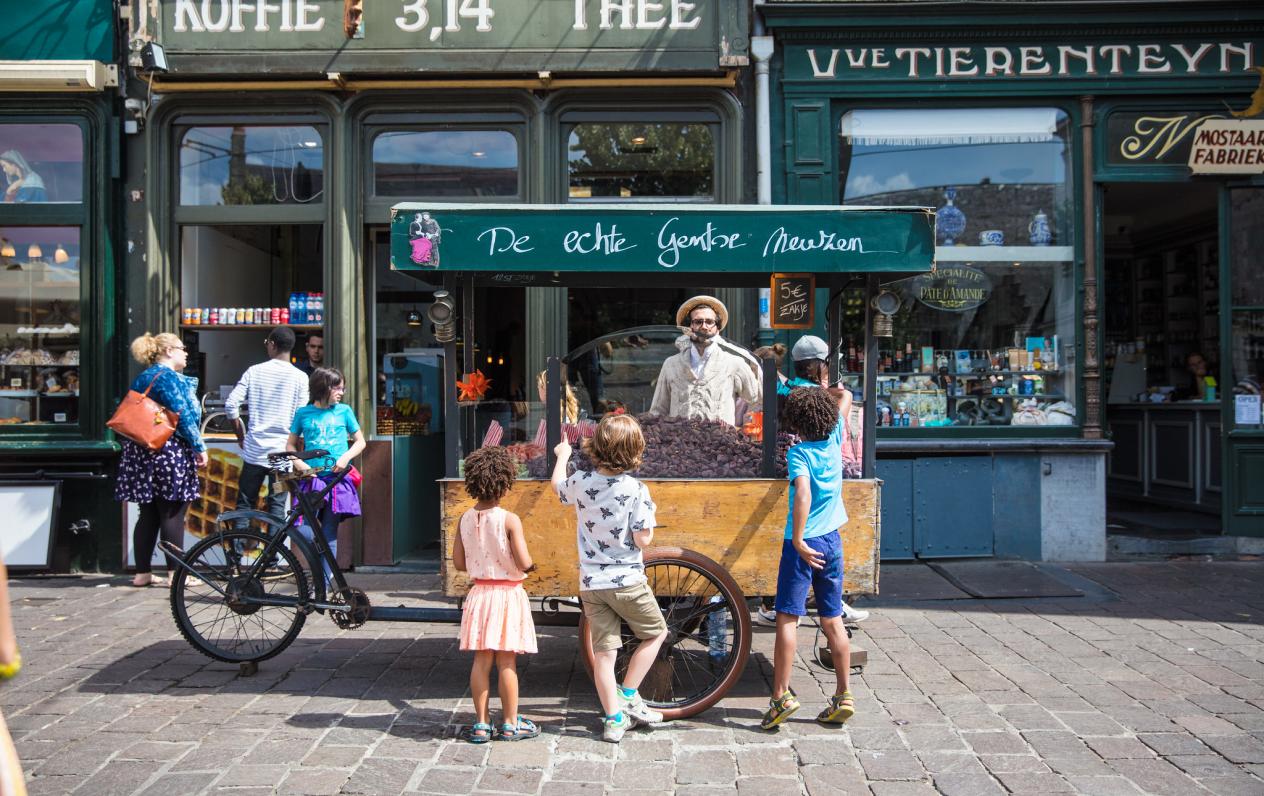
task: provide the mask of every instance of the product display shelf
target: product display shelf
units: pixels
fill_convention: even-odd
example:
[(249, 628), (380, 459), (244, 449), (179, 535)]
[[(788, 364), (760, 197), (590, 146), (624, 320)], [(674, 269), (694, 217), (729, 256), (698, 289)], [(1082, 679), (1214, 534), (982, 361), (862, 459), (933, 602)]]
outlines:
[(324, 329), (324, 324), (274, 324), (270, 323), (240, 324), (181, 324), (180, 329), (188, 331), (240, 331), (266, 329), (270, 329), (277, 325), (285, 325), (296, 331), (303, 332), (310, 332)]
[(1068, 262), (1073, 260), (1074, 248), (1070, 246), (936, 246), (936, 261), (941, 263), (956, 262)]

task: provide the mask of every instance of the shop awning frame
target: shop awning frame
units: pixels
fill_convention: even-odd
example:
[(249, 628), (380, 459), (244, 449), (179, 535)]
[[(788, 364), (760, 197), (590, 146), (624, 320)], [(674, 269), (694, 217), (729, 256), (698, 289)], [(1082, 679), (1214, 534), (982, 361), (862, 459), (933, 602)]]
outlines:
[(623, 203), (549, 205), (463, 204), (404, 202), (391, 208), (391, 268), (419, 274), (463, 272), (730, 273), (812, 272), (819, 273), (906, 273), (932, 270), (935, 260), (935, 218), (933, 208), (915, 207), (699, 205)]

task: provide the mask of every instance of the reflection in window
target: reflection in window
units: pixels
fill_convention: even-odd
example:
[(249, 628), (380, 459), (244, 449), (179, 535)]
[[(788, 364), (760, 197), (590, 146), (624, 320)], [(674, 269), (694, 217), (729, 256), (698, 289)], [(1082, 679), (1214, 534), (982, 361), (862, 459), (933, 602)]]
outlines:
[(321, 134), (312, 126), (218, 126), (189, 128), (180, 140), (180, 204), (205, 206), (230, 205), (302, 204), (319, 200), (323, 191), (323, 146)]
[(677, 198), (713, 201), (715, 192), (715, 147), (714, 126), (700, 123), (583, 123), (572, 126), (568, 140), (569, 197), (573, 200), (606, 199)]
[[(854, 110), (843, 115), (840, 156), (843, 203), (865, 205), (917, 205), (937, 208), (938, 272), (889, 284), (903, 301), (893, 319), (893, 336), (880, 341), (876, 396), (879, 424), (897, 427), (1077, 425), (1075, 379), (1077, 310), (1072, 249), (1074, 223), (1068, 117), (1058, 109), (973, 109), (929, 110)], [(844, 304), (843, 351), (848, 371), (859, 371), (863, 334), (863, 295)]]
[(1261, 265), (1261, 254), (1264, 250), (1264, 188), (1239, 188), (1230, 191), (1230, 248), (1232, 304), (1236, 306), (1264, 306), (1264, 269)]
[(386, 132), (376, 137), (373, 144), (374, 193), (378, 196), (477, 197), (517, 196), (519, 192), (518, 173), (519, 163), (517, 138), (507, 130), (435, 130)]
[(0, 424), (77, 423), (80, 388), (80, 266), (79, 227), (0, 227)]
[(0, 167), (3, 171), (4, 183), (3, 204), (37, 203), (74, 203), (83, 201), (83, 133), (76, 124), (2, 124), (0, 128)]
[[(1238, 427), (1258, 428), (1260, 424), (1260, 403), (1264, 385), (1264, 311), (1239, 311), (1232, 315), (1231, 353), (1234, 383), (1232, 393), (1235, 397), (1235, 420)], [(1254, 423), (1244, 422), (1253, 419)], [(1240, 402), (1241, 409), (1236, 408)]]

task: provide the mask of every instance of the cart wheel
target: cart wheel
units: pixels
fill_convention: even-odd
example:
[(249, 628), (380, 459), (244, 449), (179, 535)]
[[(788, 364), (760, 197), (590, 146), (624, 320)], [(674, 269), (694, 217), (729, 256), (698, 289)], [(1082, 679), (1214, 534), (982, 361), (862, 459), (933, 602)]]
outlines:
[[(703, 712), (721, 699), (742, 674), (749, 653), (751, 638), (750, 616), (744, 596), (730, 574), (717, 562), (696, 552), (677, 548), (653, 548), (645, 552), (645, 573), (669, 628), (669, 635), (639, 690), (644, 700), (668, 719), (684, 718)], [(622, 682), (629, 658), (639, 643), (625, 623), (621, 628), (623, 644), (616, 660), (616, 675)], [(594, 655), (586, 617), (581, 616), (579, 630), (581, 649), (586, 668), (592, 674)]]

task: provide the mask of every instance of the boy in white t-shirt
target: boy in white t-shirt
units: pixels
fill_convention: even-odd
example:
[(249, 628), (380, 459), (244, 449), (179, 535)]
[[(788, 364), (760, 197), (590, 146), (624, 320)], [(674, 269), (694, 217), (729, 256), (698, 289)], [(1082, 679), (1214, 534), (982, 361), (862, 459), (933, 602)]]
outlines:
[[(646, 446), (639, 423), (628, 415), (606, 415), (584, 447), (597, 470), (565, 474), (572, 449), (565, 439), (554, 448), (557, 459), (551, 482), (562, 503), (576, 507), (580, 595), (590, 632), (594, 654), (594, 679), (603, 709), (603, 738), (617, 743), (629, 727), (663, 721), (663, 714), (648, 708), (637, 691), (668, 634), (666, 622), (645, 576), (642, 551), (652, 543), (656, 508), (645, 485), (626, 473), (639, 467)], [(631, 654), (622, 686), (616, 680), (615, 663), (621, 640), (620, 624), (625, 621), (640, 642)]]

